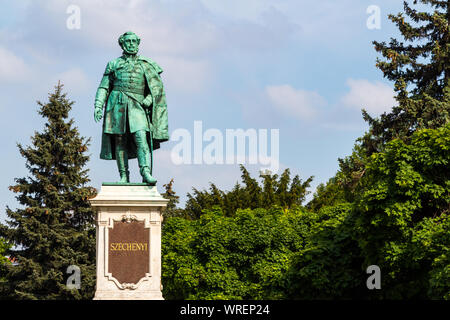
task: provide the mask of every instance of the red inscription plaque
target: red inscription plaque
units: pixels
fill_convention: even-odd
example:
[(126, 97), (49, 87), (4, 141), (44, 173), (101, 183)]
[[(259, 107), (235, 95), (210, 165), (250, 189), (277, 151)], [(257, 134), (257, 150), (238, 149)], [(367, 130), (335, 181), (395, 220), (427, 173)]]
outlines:
[(122, 284), (127, 283), (136, 284), (141, 278), (145, 277), (145, 273), (150, 273), (149, 266), (149, 252), (150, 248), (149, 241), (149, 228), (145, 228), (143, 221), (133, 221), (129, 222), (123, 221), (114, 221), (114, 227), (109, 230), (108, 259), (108, 272)]

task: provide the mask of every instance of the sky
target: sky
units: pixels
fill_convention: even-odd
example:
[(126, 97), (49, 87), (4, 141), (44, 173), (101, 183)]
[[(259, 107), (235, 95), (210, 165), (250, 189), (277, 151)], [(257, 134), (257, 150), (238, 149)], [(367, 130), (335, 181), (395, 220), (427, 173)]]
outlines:
[[(203, 162), (200, 154), (208, 149), (207, 132), (212, 133), (225, 149), (227, 129), (258, 132), (258, 149), (264, 141), (259, 133), (268, 131), (268, 143), (264, 146), (270, 152), (278, 149), (278, 175), (287, 168), (304, 180), (314, 175), (311, 193), (319, 183), (324, 183), (338, 171), (338, 159), (351, 154), (355, 141), (368, 129), (360, 114), (363, 107), (374, 117), (390, 110), (395, 103), (393, 86), (375, 66), (378, 55), (371, 41), (385, 41), (398, 36), (398, 31), (387, 18), (388, 14), (402, 11), (402, 0), (389, 0), (132, 0), (128, 1), (110, 0), (0, 0), (0, 104), (1, 156), (0, 204), (14, 208), (19, 207), (14, 194), (7, 189), (17, 178), (29, 175), (24, 160), (18, 152), (17, 143), (27, 146), (34, 131), (43, 131), (44, 120), (37, 114), (37, 100), (45, 102), (59, 80), (63, 83), (69, 99), (75, 102), (70, 115), (83, 136), (92, 138), (88, 153), (92, 155), (87, 166), (92, 186), (99, 189), (102, 182), (119, 180), (115, 161), (99, 160), (101, 127), (93, 118), (95, 93), (107, 63), (122, 54), (117, 38), (126, 31), (134, 31), (141, 39), (139, 54), (151, 58), (161, 66), (168, 107), (170, 140), (154, 153), (154, 174), (159, 192), (164, 192), (162, 185), (174, 178), (174, 188), (183, 203), (192, 188), (205, 189), (211, 182), (228, 191), (240, 180), (239, 159), (255, 177), (268, 165), (264, 157), (251, 158), (250, 147), (240, 151), (236, 149), (234, 162), (218, 161), (212, 164)], [(192, 149), (191, 164), (180, 163), (174, 155), (182, 143)], [(137, 160), (130, 160), (131, 180), (140, 183)], [(5, 209), (0, 211), (0, 220), (5, 219)], [(195, 163), (194, 157), (200, 157), (200, 163)], [(272, 140), (270, 132), (278, 132)]]

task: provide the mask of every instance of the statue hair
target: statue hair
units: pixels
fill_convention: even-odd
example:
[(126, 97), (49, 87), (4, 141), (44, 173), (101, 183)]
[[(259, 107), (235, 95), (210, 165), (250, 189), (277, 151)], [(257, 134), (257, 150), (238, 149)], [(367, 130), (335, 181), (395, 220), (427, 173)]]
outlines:
[(140, 43), (140, 39), (134, 32), (130, 31), (126, 32), (119, 37), (118, 42), (121, 48), (123, 45), (123, 43), (125, 36), (129, 35), (133, 35), (136, 36), (138, 42), (138, 46)]

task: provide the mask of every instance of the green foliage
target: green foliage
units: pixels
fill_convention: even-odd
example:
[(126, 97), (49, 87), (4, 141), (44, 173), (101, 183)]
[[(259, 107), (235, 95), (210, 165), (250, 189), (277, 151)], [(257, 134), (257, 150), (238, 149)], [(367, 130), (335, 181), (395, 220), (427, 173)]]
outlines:
[(241, 164), (241, 176), (244, 187), (238, 184), (230, 191), (225, 191), (219, 190), (215, 184), (211, 183), (209, 191), (206, 190), (200, 191), (194, 188), (192, 194), (188, 194), (188, 198), (183, 215), (192, 219), (198, 219), (202, 214), (202, 210), (211, 209), (215, 206), (220, 207), (226, 216), (233, 216), (238, 209), (249, 209), (263, 208), (268, 209), (274, 206), (279, 206), (285, 209), (300, 207), (306, 196), (309, 192), (307, 190), (310, 186), (313, 177), (309, 177), (304, 183), (297, 174), (291, 181), (289, 168), (280, 175), (259, 175), (262, 180), (261, 186), (256, 179), (252, 178), (247, 170)]
[(281, 299), (286, 297), (290, 283), (286, 275), (295, 252), (303, 248), (310, 221), (308, 214), (298, 209), (286, 210), (275, 207), (271, 209), (251, 209), (239, 210), (231, 217), (225, 216), (219, 206), (205, 211), (198, 220), (189, 220), (177, 217), (168, 218), (163, 231), (162, 247), (164, 295), (166, 299)]
[[(296, 176), (290, 185), (289, 170), (280, 176), (263, 176), (261, 185), (242, 168), (243, 187), (237, 183), (233, 190), (224, 192), (211, 183), (209, 191), (193, 190), (182, 216), (167, 219), (163, 235), (164, 291), (167, 298), (188, 299), (281, 299), (285, 298), (314, 299), (450, 299), (450, 170), (450, 126), (449, 122), (450, 98), (449, 20), (450, 6), (449, 1), (421, 0), (409, 2), (415, 5), (419, 2), (431, 6), (429, 12), (418, 12), (405, 1), (403, 13), (388, 16), (398, 27), (405, 42), (392, 39), (389, 44), (374, 42), (376, 49), (387, 61), (376, 61), (385, 77), (395, 82), (398, 105), (375, 120), (363, 110), (363, 117), (370, 124), (369, 132), (357, 140), (352, 155), (339, 160), (339, 172), (326, 184), (319, 185), (313, 199), (307, 206), (309, 213), (301, 205), (311, 178), (303, 183)], [(377, 264), (381, 270), (382, 290), (368, 290), (366, 268)], [(410, 18), (411, 22), (405, 20), (404, 13)]]
[[(39, 114), (47, 120), (43, 132), (36, 132), (31, 139), (33, 145), (25, 148), (18, 144), (19, 152), (26, 160), (26, 166), (30, 173), (28, 177), (14, 179), (16, 183), (9, 189), (19, 195), (15, 196), (22, 208), (14, 210), (7, 208), (7, 225), (0, 225), (0, 236), (14, 246), (6, 252), (16, 259), (18, 264), (7, 266), (5, 277), (7, 281), (3, 286), (3, 294), (10, 299), (88, 299), (92, 297), (95, 277), (95, 230), (93, 226), (93, 212), (87, 200), (95, 194), (95, 189), (88, 187), (87, 169), (83, 169), (90, 157), (85, 155), (89, 140), (80, 136), (73, 120), (66, 120), (73, 102), (68, 101), (62, 91), (62, 85), (58, 83), (53, 94), (49, 94), (49, 102), (45, 104), (38, 102), (40, 106)], [(76, 265), (81, 268), (81, 289), (68, 290), (66, 286), (67, 270), (68, 265)]]
[(450, 300), (450, 222), (450, 216), (448, 213), (435, 218), (424, 218), (415, 228), (412, 236), (410, 249), (412, 258), (416, 264), (420, 264), (426, 262), (430, 269), (424, 270), (427, 274), (426, 280), (427, 297), (431, 299), (443, 299)]
[[(362, 175), (355, 186), (351, 201), (334, 177), (326, 185), (318, 188), (317, 197), (308, 204), (309, 212), (300, 207), (287, 209), (275, 204), (268, 209), (259, 208), (237, 209), (235, 213), (227, 215), (221, 207), (213, 205), (195, 220), (180, 216), (168, 218), (163, 230), (163, 272), (164, 294), (167, 299), (419, 299), (450, 299), (450, 216), (450, 172), (448, 168), (450, 160), (450, 125), (437, 129), (418, 130), (407, 142), (397, 138), (387, 144), (383, 152), (375, 153), (368, 158)], [(367, 275), (366, 270), (369, 265), (377, 265), (381, 268), (382, 290), (368, 290), (366, 286)], [(210, 194), (222, 194), (216, 188)]]
[(7, 280), (3, 277), (6, 272), (6, 265), (11, 263), (10, 262), (9, 260), (6, 256), (6, 252), (10, 247), (11, 246), (5, 242), (4, 239), (0, 238), (0, 300), (3, 295), (2, 292), (2, 284)]
[(437, 129), (426, 129), (416, 132), (411, 138), (410, 144), (399, 139), (393, 140), (387, 144), (384, 152), (373, 154), (366, 166), (367, 170), (361, 182), (356, 203), (357, 213), (355, 229), (366, 265), (377, 264), (385, 272), (383, 295), (389, 298), (408, 298), (417, 297), (422, 298), (428, 295), (435, 297), (438, 291), (449, 297), (450, 283), (437, 283), (436, 278), (448, 278), (448, 250), (450, 243), (450, 230), (448, 226), (450, 199), (450, 173), (448, 169), (450, 160), (450, 125)]
[(0, 238), (0, 265), (2, 265), (9, 262), (8, 258), (6, 256), (6, 251), (10, 248), (10, 244), (9, 246), (4, 239)]
[(337, 179), (333, 177), (325, 184), (322, 183), (317, 186), (313, 199), (308, 203), (306, 207), (310, 210), (314, 212), (318, 212), (322, 207), (327, 206), (332, 206), (339, 203), (346, 202), (346, 199), (343, 187), (339, 183)]
[[(397, 139), (387, 143), (383, 151), (366, 158), (363, 173), (354, 187), (353, 201), (346, 203), (344, 190), (338, 182), (342, 171), (326, 185), (319, 187), (314, 198), (308, 205), (314, 212), (315, 219), (303, 250), (296, 255), (291, 272), (293, 285), (290, 297), (320, 299), (339, 298), (438, 299), (450, 299), (450, 261), (449, 257), (450, 239), (449, 217), (450, 199), (450, 124), (441, 128), (420, 130), (413, 134), (407, 142)], [(366, 276), (364, 269), (375, 264), (382, 269), (382, 290), (370, 292), (364, 287)], [(357, 151), (352, 155), (357, 158)]]
[(312, 221), (308, 236), (306, 239), (304, 248), (296, 254), (289, 272), (292, 285), (289, 289), (289, 297), (296, 299), (358, 299), (367, 298), (369, 294), (366, 285), (366, 275), (360, 250), (354, 238), (354, 219), (352, 215), (352, 204), (343, 202), (332, 206), (323, 206), (318, 213), (310, 213)]

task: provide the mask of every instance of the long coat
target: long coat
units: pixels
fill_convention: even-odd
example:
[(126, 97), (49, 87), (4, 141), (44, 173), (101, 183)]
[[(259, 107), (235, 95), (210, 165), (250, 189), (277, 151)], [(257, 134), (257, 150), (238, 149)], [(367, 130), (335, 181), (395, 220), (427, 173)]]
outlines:
[[(168, 120), (166, 98), (160, 74), (162, 70), (154, 61), (149, 58), (138, 56), (137, 58), (144, 71), (145, 85), (144, 96), (131, 94), (131, 98), (119, 91), (112, 90), (117, 69), (121, 67), (124, 63), (124, 58), (120, 57), (108, 63), (97, 93), (96, 102), (102, 106), (106, 103), (103, 126), (102, 139), (102, 144), (100, 156), (101, 159), (111, 160), (115, 159), (115, 141), (113, 133), (127, 133), (127, 141), (128, 159), (136, 158), (136, 146), (130, 133), (143, 129), (147, 131), (147, 140), (149, 145), (154, 150), (158, 149), (162, 142), (168, 141), (169, 137), (168, 130)], [(133, 118), (128, 119), (129, 132), (126, 131), (127, 126), (126, 122), (126, 113), (118, 116), (118, 110), (124, 109), (120, 105), (124, 103), (128, 104), (125, 107), (133, 108)], [(142, 105), (142, 101), (149, 93), (152, 98), (152, 103), (148, 111)], [(122, 116), (122, 121), (117, 120)]]

